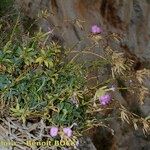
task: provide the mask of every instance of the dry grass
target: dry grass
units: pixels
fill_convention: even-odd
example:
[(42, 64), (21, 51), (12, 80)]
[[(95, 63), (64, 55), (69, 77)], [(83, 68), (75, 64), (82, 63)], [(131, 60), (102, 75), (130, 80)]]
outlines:
[(46, 134), (46, 130), (47, 130), (51, 127), (46, 126), (42, 119), (39, 123), (28, 123), (27, 125), (23, 124), (16, 119), (14, 118), (7, 118), (5, 119), (1, 119), (0, 131), (0, 138), (7, 141), (14, 141), (16, 145), (15, 148), (15, 150), (56, 150), (56, 147), (42, 147), (36, 148), (38, 147), (32, 147), (32, 148), (28, 146), (26, 142), (29, 140), (34, 141), (40, 141), (44, 138), (49, 138), (50, 136)]

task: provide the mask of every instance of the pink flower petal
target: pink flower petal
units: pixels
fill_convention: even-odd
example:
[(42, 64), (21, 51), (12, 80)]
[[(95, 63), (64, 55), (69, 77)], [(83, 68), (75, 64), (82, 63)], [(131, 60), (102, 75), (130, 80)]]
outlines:
[(99, 26), (95, 25), (93, 25), (91, 29), (91, 32), (94, 34), (98, 34), (102, 32), (102, 30)]
[(50, 132), (50, 136), (54, 137), (57, 136), (58, 132), (58, 128), (56, 127), (51, 127)]
[(63, 128), (63, 132), (69, 137), (73, 136), (72, 135), (72, 131), (71, 128), (67, 127), (68, 128)]

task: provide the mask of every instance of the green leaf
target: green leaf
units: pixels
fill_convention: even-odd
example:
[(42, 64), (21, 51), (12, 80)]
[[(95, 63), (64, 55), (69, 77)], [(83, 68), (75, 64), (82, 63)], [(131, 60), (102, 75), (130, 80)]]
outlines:
[(96, 91), (94, 98), (95, 100), (101, 96), (105, 94), (108, 89), (107, 90), (107, 86), (104, 86), (100, 88)]
[(48, 61), (49, 67), (53, 67), (54, 65), (52, 61)]
[(38, 57), (35, 62), (41, 64), (43, 61), (43, 57)]
[(48, 67), (49, 67), (49, 63), (46, 59), (46, 61), (44, 61), (45, 66)]

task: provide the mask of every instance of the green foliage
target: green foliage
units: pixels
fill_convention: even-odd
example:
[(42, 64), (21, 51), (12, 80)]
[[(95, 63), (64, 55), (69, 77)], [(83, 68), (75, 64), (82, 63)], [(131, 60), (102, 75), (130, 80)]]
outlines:
[[(16, 10), (14, 6), (13, 8), (13, 0), (11, 2), (11, 0), (6, 3), (5, 1), (3, 4), (3, 0), (1, 1), (0, 2), (0, 8), (5, 6), (6, 4), (10, 6), (7, 6), (7, 9), (3, 9), (3, 11), (0, 9), (0, 49), (1, 48), (5, 46), (8, 46), (9, 42), (7, 41), (11, 41), (13, 37), (13, 41), (17, 40), (16, 41), (16, 44), (19, 39), (20, 41), (20, 33), (21, 35), (20, 30), (21, 30), (20, 26), (18, 22), (19, 22), (19, 18)], [(14, 35), (15, 33), (15, 37)]]
[(4, 13), (9, 10), (12, 5), (14, 1), (15, 0), (0, 0), (0, 16)]
[(70, 103), (67, 102), (63, 102), (58, 104), (59, 112), (60, 113), (58, 113), (54, 116), (53, 121), (57, 123), (58, 124), (72, 124), (74, 122), (79, 122), (77, 123), (85, 121), (83, 117), (84, 117), (85, 109), (86, 108), (80, 107), (82, 106), (78, 107), (78, 108)]
[(37, 36), (28, 40), (28, 42), (19, 44), (13, 43), (12, 41), (8, 41), (6, 45), (0, 49), (0, 95), (4, 101), (11, 103), (10, 111), (13, 116), (20, 117), (24, 121), (32, 114), (36, 113), (53, 123), (62, 125), (66, 124), (67, 125), (73, 124), (74, 120), (82, 121), (85, 111), (82, 105), (77, 107), (71, 100), (71, 98), (76, 91), (78, 100), (84, 101), (84, 93), (83, 93), (85, 82), (85, 72), (82, 64), (70, 63), (64, 60), (66, 54), (62, 53), (62, 48), (58, 45), (54, 43), (47, 45), (41, 45), (43, 39), (42, 36), (39, 40), (39, 33)]

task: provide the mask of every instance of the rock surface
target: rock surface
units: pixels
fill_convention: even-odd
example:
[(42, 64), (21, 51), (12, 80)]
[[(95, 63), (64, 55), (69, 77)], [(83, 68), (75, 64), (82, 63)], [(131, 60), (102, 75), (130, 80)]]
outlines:
[[(46, 19), (42, 19), (38, 20), (38, 25), (45, 31), (47, 31), (54, 28), (55, 30), (54, 34), (52, 38), (58, 40), (67, 46), (71, 46), (80, 41), (82, 41), (78, 47), (79, 49), (83, 49), (85, 47), (89, 44), (88, 42), (87, 35), (89, 35), (91, 26), (95, 24), (99, 25), (103, 28), (103, 32), (107, 34), (113, 32), (125, 35), (124, 36), (124, 40), (121, 44), (124, 48), (130, 52), (135, 55), (143, 61), (150, 61), (150, 41), (149, 43), (150, 37), (150, 5), (149, 0), (121, 0), (123, 1), (115, 0), (92, 0), (88, 1), (82, 0), (71, 0), (73, 1), (68, 0), (62, 1), (64, 0), (16, 0), (25, 16), (31, 19), (37, 19), (37, 15), (43, 11), (47, 9), (48, 16)], [(83, 42), (82, 39), (86, 39)]]

